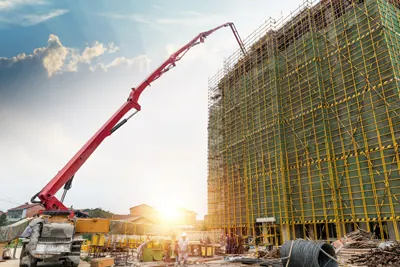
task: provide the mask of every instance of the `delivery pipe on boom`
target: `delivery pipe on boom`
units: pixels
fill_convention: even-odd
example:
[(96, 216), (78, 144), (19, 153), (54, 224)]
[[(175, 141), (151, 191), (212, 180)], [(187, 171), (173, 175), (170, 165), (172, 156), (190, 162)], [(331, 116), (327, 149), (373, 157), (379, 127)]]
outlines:
[[(167, 71), (176, 66), (176, 63), (194, 46), (204, 42), (209, 35), (223, 27), (230, 27), (243, 54), (245, 54), (245, 49), (242, 41), (233, 23), (229, 22), (208, 31), (200, 33), (194, 38), (181, 48), (175, 52), (143, 81), (135, 88), (132, 89), (126, 102), (111, 117), (90, 139), (73, 157), (55, 176), (41, 191), (32, 197), (31, 203), (40, 203), (44, 206), (46, 211), (62, 211), (62, 213), (69, 214), (69, 209), (61, 202), (64, 200), (66, 192), (71, 186), (70, 182), (75, 174), (90, 156), (103, 141), (107, 137), (113, 133), (128, 121), (134, 115), (142, 109), (138, 102), (141, 93), (154, 81), (163, 75)], [(62, 199), (62, 201), (58, 200), (55, 195), (67, 182)], [(122, 119), (132, 108), (136, 111), (125, 119)], [(39, 201), (34, 200), (38, 197)]]

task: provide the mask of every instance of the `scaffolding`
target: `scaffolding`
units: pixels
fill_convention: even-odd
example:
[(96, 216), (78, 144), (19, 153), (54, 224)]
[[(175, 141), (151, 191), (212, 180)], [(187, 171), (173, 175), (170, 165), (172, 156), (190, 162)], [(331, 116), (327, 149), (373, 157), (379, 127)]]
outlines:
[[(378, 238), (400, 240), (399, 228), (400, 214), (400, 157), (398, 148), (400, 132), (400, 1), (380, 0), (325, 0), (318, 2), (307, 1), (288, 17), (277, 20), (269, 19), (245, 40), (246, 56), (238, 51), (226, 60), (222, 70), (209, 80), (208, 166), (208, 224), (215, 229), (224, 229), (226, 233), (238, 237), (248, 237), (276, 245), (292, 238), (309, 238), (332, 241), (359, 227), (375, 233)], [(268, 223), (256, 222), (261, 217)]]

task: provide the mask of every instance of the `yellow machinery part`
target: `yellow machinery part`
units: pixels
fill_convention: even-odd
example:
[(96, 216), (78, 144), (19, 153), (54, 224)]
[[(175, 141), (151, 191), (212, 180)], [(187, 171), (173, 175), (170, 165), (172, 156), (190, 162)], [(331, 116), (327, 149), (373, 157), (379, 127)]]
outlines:
[(109, 232), (110, 220), (106, 219), (94, 218), (87, 219), (79, 218), (81, 219), (77, 219), (76, 226), (76, 233), (107, 233)]
[(105, 242), (104, 234), (96, 234), (92, 235), (92, 237), (91, 242), (93, 246), (104, 246)]

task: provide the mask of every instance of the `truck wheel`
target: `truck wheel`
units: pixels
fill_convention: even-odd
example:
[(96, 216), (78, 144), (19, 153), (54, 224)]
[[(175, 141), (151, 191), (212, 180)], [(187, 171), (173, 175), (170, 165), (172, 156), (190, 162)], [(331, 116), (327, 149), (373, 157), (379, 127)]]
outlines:
[(65, 262), (64, 260), (63, 266), (66, 267), (76, 267), (80, 264), (78, 263), (79, 264), (74, 264), (73, 262), (66, 260)]
[(38, 263), (37, 259), (36, 259), (31, 256), (29, 256), (30, 258), (30, 267), (36, 267), (37, 265), (37, 261)]
[(20, 257), (19, 256), (20, 260), (19, 265), (20, 267), (24, 267), (26, 266), (22, 264), (22, 259), (25, 255), (25, 246), (24, 244), (21, 250)]
[(65, 261), (64, 262), (64, 267), (76, 267), (79, 265), (80, 259), (80, 255), (82, 243), (82, 241), (78, 240), (74, 240), (72, 243), (71, 247), (71, 251), (68, 255), (68, 257), (73, 257), (74, 259), (75, 260), (68, 259)]
[[(20, 262), (19, 266), (22, 267), (36, 267), (38, 261), (27, 252), (26, 251), (25, 244), (24, 244), (21, 251), (20, 258)], [(22, 262), (22, 259), (27, 256), (29, 259), (29, 265), (25, 263)]]

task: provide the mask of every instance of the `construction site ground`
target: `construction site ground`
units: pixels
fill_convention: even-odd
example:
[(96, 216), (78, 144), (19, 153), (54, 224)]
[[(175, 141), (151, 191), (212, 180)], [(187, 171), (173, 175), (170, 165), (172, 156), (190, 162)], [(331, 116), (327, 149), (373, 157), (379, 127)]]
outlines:
[[(208, 267), (231, 266), (250, 266), (243, 264), (239, 263), (227, 262), (223, 260), (221, 256), (217, 256), (214, 258), (210, 258), (206, 259), (200, 258), (189, 258), (189, 262), (186, 266), (194, 265), (198, 267)], [(337, 254), (337, 259), (341, 262), (340, 266), (354, 267), (356, 266), (361, 267), (358, 265), (346, 264), (347, 260), (353, 255), (367, 252), (370, 249), (343, 249)], [(141, 266), (146, 267), (175, 266), (171, 263), (157, 262), (136, 262), (130, 266), (136, 267)], [(0, 267), (19, 267), (19, 260), (20, 248), (18, 248), (16, 254), (17, 259), (0, 262)], [(53, 267), (61, 267), (63, 264), (39, 263), (38, 267), (42, 266)], [(79, 267), (90, 267), (90, 263), (82, 260), (79, 265)], [(255, 264), (251, 266), (259, 266), (259, 264)], [(204, 262), (199, 262), (204, 260)]]

